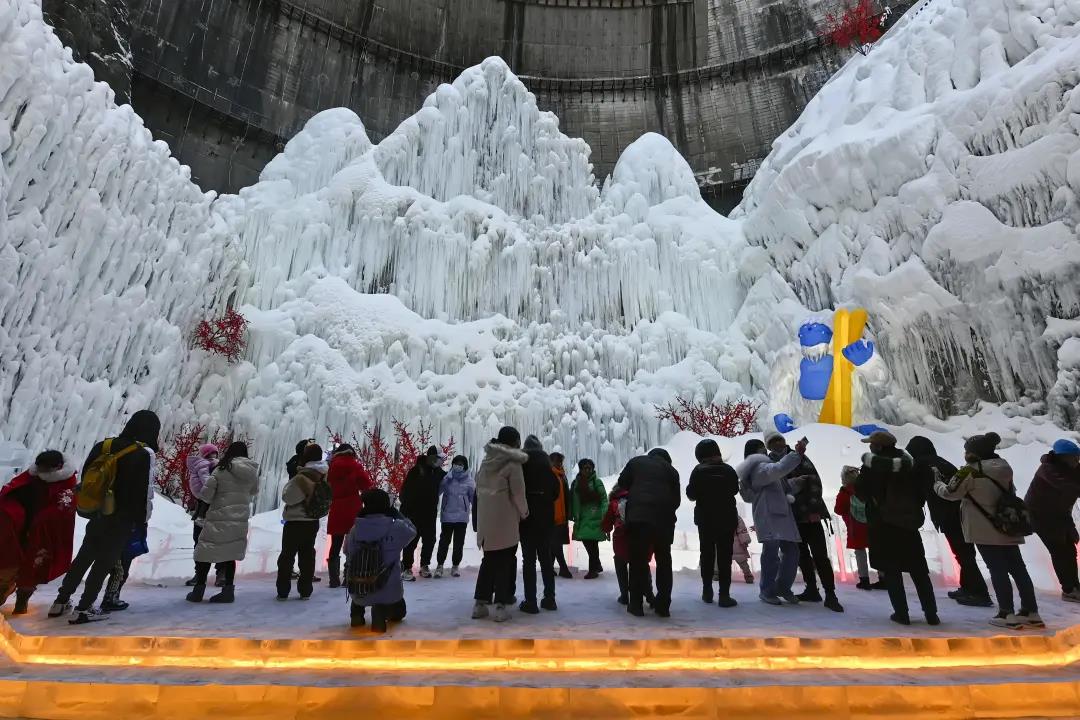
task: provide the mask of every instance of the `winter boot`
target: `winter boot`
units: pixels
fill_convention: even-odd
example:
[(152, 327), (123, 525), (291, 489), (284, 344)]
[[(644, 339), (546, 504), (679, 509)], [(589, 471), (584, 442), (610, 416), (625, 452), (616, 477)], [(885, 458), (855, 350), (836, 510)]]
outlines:
[(362, 627), (366, 624), (365, 613), (365, 607), (351, 603), (350, 612), (350, 626), (354, 628)]
[(568, 568), (564, 568), (559, 571), (558, 576), (564, 579), (573, 579), (574, 577), (573, 573)]
[(229, 584), (222, 587), (220, 592), (209, 599), (208, 603), (221, 604), (233, 603), (235, 599), (234, 594), (234, 585)]
[(895, 612), (890, 616), (890, 620), (898, 624), (907, 626), (911, 624), (910, 617), (906, 614), (902, 614)]
[(540, 607), (545, 610), (550, 611), (557, 611), (558, 609), (555, 599), (552, 597), (545, 597), (540, 603)]
[(629, 602), (628, 594), (624, 592), (619, 595), (617, 601), (620, 604), (626, 606)]
[(670, 613), (670, 603), (662, 603), (658, 602), (654, 607), (654, 611), (657, 616), (663, 618), (669, 618), (671, 614)]
[(206, 584), (198, 584), (193, 586), (192, 590), (187, 594), (186, 599), (189, 602), (198, 603), (203, 601), (206, 588)]
[(420, 577), (427, 579), (432, 577), (432, 573), (427, 565), (421, 567), (420, 573)]
[(519, 610), (525, 613), (534, 615), (540, 613), (540, 610), (535, 601), (536, 600), (523, 600), (519, 606)]
[(102, 611), (107, 613), (118, 612), (125, 610), (130, 606), (126, 601), (122, 601), (116, 596), (106, 596), (102, 601), (100, 607)]
[(629, 602), (627, 606), (627, 612), (636, 617), (644, 617), (645, 613), (640, 600), (635, 601), (637, 602)]
[(48, 612), (48, 618), (58, 618), (71, 612), (72, 608), (70, 601), (59, 597), (52, 603)]
[(703, 587), (702, 593), (702, 601), (706, 604), (712, 604), (714, 600), (714, 593), (713, 589), (711, 585)]
[(434, 570), (433, 577), (436, 579), (442, 578), (444, 575), (444, 570), (442, 565), (438, 565)]
[(797, 596), (800, 602), (822, 602), (822, 597), (817, 587), (808, 585), (804, 592)]
[(451, 567), (451, 576), (456, 578), (461, 576), (459, 566), (455, 565)]
[(720, 596), (717, 602), (718, 606), (722, 608), (732, 608), (738, 605), (737, 601), (729, 596)]
[(973, 595), (966, 592), (955, 598), (954, 598), (957, 603), (964, 606), (973, 607), (992, 607), (995, 605), (988, 595), (982, 596)]
[(947, 597), (950, 599), (956, 600), (959, 598), (968, 594), (964, 589), (958, 587), (958, 589), (947, 592)]
[(826, 591), (824, 603), (824, 607), (835, 612), (840, 613), (844, 612), (844, 608), (840, 603), (834, 591)]
[(340, 562), (340, 553), (337, 556), (328, 558), (328, 573), (329, 577), (328, 586), (331, 588), (339, 588), (341, 585)]
[(874, 589), (870, 581), (869, 577), (860, 577), (859, 581), (856, 585), (856, 588), (862, 590), (866, 590), (868, 591)]
[(474, 606), (471, 616), (472, 619), (482, 619), (487, 618), (489, 614), (489, 610), (486, 603), (477, 601)]
[(926, 620), (928, 625), (933, 626), (937, 626), (941, 624), (941, 621), (938, 615), (934, 612), (926, 612), (925, 614)]
[(18, 590), (16, 593), (16, 597), (12, 615), (20, 615), (27, 614), (29, 609), (29, 602), (33, 591), (28, 591)]
[(386, 633), (388, 629), (386, 612), (382, 606), (378, 605), (372, 606), (370, 630), (373, 632), (381, 634)]
[(885, 574), (879, 572), (879, 576), (877, 581), (871, 584), (871, 590), (888, 590), (888, 585)]
[(226, 582), (224, 578), (219, 574), (215, 573), (215, 577), (214, 586), (220, 588), (226, 586)]
[(590, 570), (584, 575), (584, 579), (588, 580), (595, 579), (599, 577), (599, 573), (594, 570)]
[(192, 577), (185, 582), (185, 586), (188, 587), (194, 587), (197, 583), (198, 585), (198, 581), (197, 577)]
[(505, 622), (511, 619), (511, 613), (506, 605), (499, 603), (497, 603), (493, 615), (493, 621), (500, 623)]
[(1080, 589), (1075, 589), (1069, 592), (1062, 592), (1061, 599), (1066, 602), (1080, 603)]

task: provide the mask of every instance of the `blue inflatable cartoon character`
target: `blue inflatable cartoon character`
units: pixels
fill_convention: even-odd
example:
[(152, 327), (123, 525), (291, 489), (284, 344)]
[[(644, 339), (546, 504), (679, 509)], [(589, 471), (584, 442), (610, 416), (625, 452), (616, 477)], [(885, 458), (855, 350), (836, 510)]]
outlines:
[(817, 422), (847, 426), (868, 434), (879, 427), (869, 423), (872, 401), (870, 388), (883, 387), (888, 378), (888, 370), (875, 352), (874, 341), (862, 338), (866, 320), (866, 311), (840, 309), (833, 316), (833, 328), (818, 320), (808, 321), (800, 327), (798, 333), (800, 349), (791, 348), (781, 353), (772, 373), (771, 401), (774, 422), (779, 432), (790, 432), (800, 425)]

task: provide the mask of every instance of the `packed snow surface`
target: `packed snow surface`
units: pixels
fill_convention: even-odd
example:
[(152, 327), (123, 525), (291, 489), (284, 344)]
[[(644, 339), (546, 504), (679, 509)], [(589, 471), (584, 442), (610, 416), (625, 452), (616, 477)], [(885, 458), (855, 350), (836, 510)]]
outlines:
[[(491, 57), (435, 91), (415, 115), (375, 146), (357, 116), (344, 108), (320, 113), (266, 166), (259, 183), (233, 196), (204, 195), (135, 116), (66, 51), (42, 19), (38, 0), (9, 0), (0, 9), (0, 436), (37, 449), (54, 445), (79, 455), (142, 406), (160, 412), (167, 434), (185, 422), (202, 422), (248, 438), (265, 473), (258, 509), (274, 508), (285, 461), (297, 439), (422, 417), (474, 459), (500, 424), (512, 423), (574, 457), (590, 456), (611, 473), (632, 453), (668, 440), (674, 429), (655, 420), (655, 407), (682, 395), (706, 402), (745, 396), (766, 404), (763, 417), (782, 410), (768, 394), (775, 359), (792, 346), (799, 323), (843, 305), (864, 305), (892, 382), (870, 408), (880, 422), (932, 425), (952, 413), (978, 411), (980, 399), (1004, 404), (1010, 415), (1045, 416), (1065, 428), (1080, 418), (1080, 242), (1077, 233), (1080, 175), (1080, 0), (928, 0), (905, 16), (868, 56), (852, 58), (777, 143), (731, 220), (704, 204), (689, 166), (665, 138), (649, 133), (630, 145), (602, 185), (593, 177), (586, 143), (566, 136), (501, 60)], [(244, 361), (232, 366), (189, 346), (193, 325), (232, 304), (252, 322)]]

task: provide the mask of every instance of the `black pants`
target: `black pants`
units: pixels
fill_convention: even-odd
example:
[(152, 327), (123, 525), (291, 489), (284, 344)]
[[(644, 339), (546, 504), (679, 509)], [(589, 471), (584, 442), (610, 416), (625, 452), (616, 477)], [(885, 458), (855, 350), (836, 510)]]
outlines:
[(327, 561), (328, 571), (332, 581), (340, 581), (340, 575), (341, 551), (346, 535), (342, 534), (330, 535), (330, 546)]
[[(196, 546), (203, 530), (203, 526), (196, 523), (193, 527), (193, 539)], [(223, 563), (217, 563), (215, 566), (215, 575), (220, 577), (223, 570)], [(196, 571), (199, 564), (196, 562)]]
[(537, 593), (536, 572), (536, 566), (539, 562), (544, 591), (544, 599), (555, 599), (555, 575), (551, 557), (550, 532), (544, 531), (531, 536), (523, 534), (521, 538), (522, 558), (522, 574), (524, 590), (524, 600), (535, 602)]
[[(233, 585), (235, 576), (236, 565), (236, 561), (228, 561), (215, 564), (217, 574), (227, 586)], [(206, 585), (210, 567), (210, 562), (195, 562), (196, 572), (195, 577), (197, 584)]]
[(799, 567), (808, 590), (817, 588), (815, 573), (820, 577), (823, 589), (830, 594), (835, 592), (835, 582), (833, 570), (827, 549), (827, 544), (824, 526), (821, 521), (807, 523), (798, 523), (801, 540), (799, 547)]
[(965, 541), (961, 527), (950, 528), (944, 532), (946, 539), (960, 569), (960, 589), (971, 595), (978, 597), (989, 597), (989, 590), (976, 559), (976, 550), (974, 545)]
[(999, 611), (1011, 614), (1015, 611), (1013, 589), (1014, 581), (1020, 597), (1020, 609), (1034, 612), (1038, 610), (1034, 587), (1018, 545), (985, 545), (981, 544), (977, 546), (989, 570)]
[[(885, 576), (889, 596), (894, 612), (899, 615), (906, 617), (909, 615), (909, 610), (902, 572), (890, 569)], [(931, 580), (928, 572), (910, 573), (924, 613), (930, 615), (937, 614), (937, 605)]]
[(629, 561), (629, 600), (631, 608), (641, 607), (651, 585), (649, 562), (651, 549), (656, 563), (656, 609), (665, 611), (670, 608), (673, 579), (671, 551), (672, 529), (645, 523), (631, 523), (626, 525), (629, 543), (630, 556)]
[(453, 543), (453, 549), (451, 560), (453, 567), (459, 567), (463, 557), (463, 551), (467, 528), (467, 522), (449, 523), (444, 522), (441, 527), (437, 555), (437, 563), (439, 567), (444, 566), (452, 539)]
[(593, 540), (583, 540), (582, 543), (587, 553), (589, 563), (588, 572), (593, 573), (598, 573), (603, 571), (603, 567), (600, 559), (599, 548), (599, 541)]
[(563, 539), (568, 531), (564, 526), (556, 526), (553, 530), (551, 537), (551, 553), (553, 562), (558, 564), (558, 572), (565, 574), (570, 572), (565, 556), (564, 549)]
[(493, 601), (498, 604), (509, 605), (513, 603), (516, 583), (516, 571), (517, 545), (494, 551), (484, 551), (477, 577), (474, 599), (478, 602), (489, 603)]
[(735, 530), (735, 526), (698, 526), (700, 573), (703, 589), (707, 588), (711, 591), (714, 573), (718, 576), (718, 594), (720, 598), (730, 597), (731, 565)]
[(86, 580), (82, 597), (77, 605), (77, 609), (88, 609), (94, 605), (108, 576), (120, 558), (132, 532), (134, 523), (115, 517), (93, 518), (87, 525), (82, 543), (58, 591), (58, 598), (65, 602), (69, 601), (85, 575)]
[(299, 570), (299, 577), (297, 581), (297, 591), (301, 597), (308, 597), (312, 594), (316, 552), (315, 544), (320, 524), (316, 521), (296, 520), (285, 522), (282, 532), (282, 546), (277, 563), (277, 592), (279, 597), (286, 597), (290, 594), (292, 569), (295, 561)]
[(1037, 534), (1050, 554), (1054, 570), (1064, 594), (1080, 589), (1080, 579), (1078, 579), (1077, 548), (1074, 541), (1067, 531), (1054, 533), (1043, 531)]
[(377, 622), (377, 619), (381, 614), (387, 622), (400, 622), (406, 617), (407, 609), (405, 598), (395, 603), (378, 604), (367, 606), (350, 603), (350, 616), (353, 618), (357, 617), (364, 618), (366, 607), (371, 607), (372, 611), (372, 619), (373, 623)]
[(409, 518), (416, 528), (417, 534), (413, 539), (404, 549), (402, 567), (403, 571), (412, 570), (415, 560), (415, 551), (418, 545), (422, 542), (420, 557), (420, 567), (429, 567), (435, 546), (436, 536), (436, 525), (434, 516), (429, 518)]

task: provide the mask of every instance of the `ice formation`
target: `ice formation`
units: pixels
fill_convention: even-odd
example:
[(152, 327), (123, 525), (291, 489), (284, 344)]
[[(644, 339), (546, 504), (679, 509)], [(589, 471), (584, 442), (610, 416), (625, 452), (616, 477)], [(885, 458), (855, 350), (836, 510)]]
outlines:
[[(65, 50), (42, 20), (37, 0), (8, 0), (0, 12), (0, 438), (81, 451), (140, 406), (159, 410), (168, 428), (195, 419), (248, 436), (267, 472), (260, 509), (276, 504), (278, 475), (297, 438), (422, 416), (472, 456), (499, 424), (515, 423), (576, 457), (593, 456), (608, 473), (632, 452), (665, 441), (671, 432), (654, 419), (654, 406), (681, 394), (708, 401), (744, 395), (766, 402), (772, 364), (810, 312), (852, 303), (866, 307), (895, 384), (878, 405), (879, 419), (900, 422), (973, 407), (976, 398), (1017, 401), (1029, 411), (1048, 409), (1065, 425), (1080, 418), (1080, 301), (1077, 193), (1080, 189), (1080, 0), (930, 0), (907, 14), (867, 57), (850, 61), (775, 146), (732, 220), (714, 213), (701, 199), (688, 165), (666, 139), (650, 133), (631, 145), (600, 189), (592, 176), (587, 144), (567, 137), (502, 61), (492, 57), (436, 91), (418, 112), (376, 146), (348, 109), (322, 112), (267, 166), (259, 183), (234, 196), (205, 196), (134, 115)], [(189, 347), (194, 321), (222, 311), (231, 302), (251, 320), (251, 341), (244, 362), (232, 367)]]

